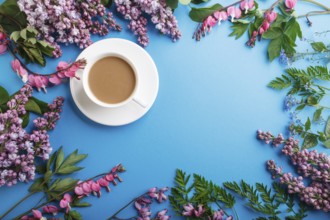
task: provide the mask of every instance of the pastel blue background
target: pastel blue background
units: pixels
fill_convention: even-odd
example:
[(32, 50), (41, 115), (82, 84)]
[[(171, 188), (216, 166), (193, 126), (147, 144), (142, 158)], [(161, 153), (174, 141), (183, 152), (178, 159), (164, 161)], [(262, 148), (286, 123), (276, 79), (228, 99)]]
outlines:
[[(118, 127), (109, 127), (97, 124), (85, 117), (73, 103), (68, 84), (48, 89), (48, 94), (34, 92), (38, 98), (50, 102), (58, 95), (65, 97), (65, 104), (61, 118), (55, 130), (51, 132), (51, 143), (55, 150), (64, 145), (65, 153), (69, 153), (78, 148), (79, 152), (89, 154), (88, 158), (80, 164), (86, 168), (72, 177), (85, 179), (99, 173), (105, 172), (120, 162), (127, 168), (127, 172), (121, 175), (124, 182), (113, 188), (109, 195), (104, 191), (101, 199), (91, 197), (85, 200), (92, 203), (92, 207), (80, 210), (85, 219), (105, 219), (133, 198), (141, 194), (151, 187), (172, 186), (177, 167), (189, 173), (201, 174), (219, 184), (225, 181), (238, 181), (243, 179), (249, 183), (262, 182), (270, 185), (272, 181), (264, 163), (269, 159), (274, 159), (288, 171), (292, 171), (288, 161), (278, 150), (262, 144), (255, 138), (257, 129), (269, 130), (275, 133), (285, 132), (289, 121), (288, 113), (282, 109), (285, 92), (277, 92), (266, 87), (268, 82), (282, 73), (285, 67), (281, 66), (277, 60), (271, 63), (266, 58), (266, 41), (258, 43), (254, 49), (247, 48), (244, 44), (248, 39), (245, 35), (238, 40), (228, 36), (230, 32), (228, 23), (214, 29), (211, 34), (197, 43), (191, 37), (197, 25), (188, 18), (189, 8), (180, 6), (176, 13), (183, 36), (178, 42), (174, 43), (166, 36), (161, 36), (152, 27), (149, 32), (150, 44), (146, 49), (156, 63), (159, 72), (160, 84), (159, 94), (151, 110), (141, 119), (129, 125)], [(0, 57), (1, 70), (0, 83), (12, 93), (18, 90), (23, 84), (11, 69), (10, 64), (12, 58), (9, 53)], [(0, 187), (1, 214), (27, 193), (28, 184), (19, 184), (12, 188)], [(81, 51), (74, 46), (64, 47), (64, 56), (57, 60), (49, 60), (47, 67), (43, 69), (36, 67), (34, 69), (43, 73), (53, 71), (60, 60), (74, 60)], [(306, 37), (313, 39), (312, 33), (324, 30), (328, 24), (329, 16), (312, 17), (314, 27), (308, 28), (304, 20), (299, 20)], [(124, 30), (120, 33), (112, 33), (106, 37), (117, 37), (135, 41), (135, 37), (126, 29), (127, 21), (117, 18)], [(239, 202), (236, 206), (241, 220), (255, 218), (256, 214), (246, 208)], [(17, 208), (11, 216), (21, 213), (41, 198), (37, 196)], [(308, 219), (329, 219), (329, 215), (322, 213), (310, 213)], [(300, 14), (314, 7), (302, 2), (297, 8)], [(133, 208), (120, 217), (131, 217), (133, 213)], [(222, 5), (228, 5), (233, 1), (221, 0)], [(305, 67), (306, 63), (298, 62), (298, 67)], [(272, 3), (268, 1), (261, 4), (267, 7)], [(171, 210), (172, 219), (178, 219)], [(101, 39), (93, 36), (94, 41)], [(154, 211), (160, 210), (159, 205)]]

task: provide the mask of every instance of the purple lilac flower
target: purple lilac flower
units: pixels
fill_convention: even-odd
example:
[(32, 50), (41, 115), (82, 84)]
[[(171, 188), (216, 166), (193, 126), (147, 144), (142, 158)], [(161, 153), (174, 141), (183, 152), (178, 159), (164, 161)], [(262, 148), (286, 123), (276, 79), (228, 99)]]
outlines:
[(143, 46), (148, 46), (149, 40), (147, 33), (147, 19), (143, 16), (143, 12), (144, 13), (151, 16), (151, 21), (160, 32), (160, 33), (170, 35), (173, 41), (175, 41), (181, 37), (181, 34), (178, 27), (176, 19), (172, 12), (171, 8), (166, 6), (166, 1), (164, 0), (114, 0), (117, 7), (117, 11), (124, 16), (124, 18), (130, 21), (128, 28), (132, 30), (134, 34), (138, 36), (138, 42)]
[(28, 24), (38, 30), (43, 38), (55, 48), (53, 55), (57, 57), (61, 56), (61, 49), (58, 43), (71, 44), (75, 43), (77, 45), (82, 48), (89, 46), (92, 42), (90, 38), (90, 32), (94, 34), (98, 34), (102, 36), (106, 35), (110, 31), (108, 29), (121, 30), (120, 26), (116, 24), (111, 13), (106, 11), (106, 7), (101, 4), (100, 0), (77, 1), (71, 0), (57, 0), (53, 1), (47, 0), (42, 1), (34, 0), (18, 0), (18, 5), (21, 11), (23, 11), (27, 16)]
[[(281, 143), (285, 144), (282, 150), (283, 154), (288, 156), (300, 175), (297, 178), (290, 173), (283, 173), (282, 168), (276, 165), (276, 163), (272, 160), (268, 160), (267, 165), (268, 169), (271, 173), (274, 179), (279, 179), (280, 183), (287, 187), (288, 193), (292, 194), (296, 194), (299, 196), (300, 200), (318, 210), (322, 210), (326, 212), (330, 212), (330, 157), (323, 153), (319, 153), (315, 150), (310, 151), (306, 149), (302, 150), (299, 149), (299, 141), (291, 137)], [(267, 137), (273, 137), (271, 138), (264, 138), (266, 133), (258, 130), (258, 138), (271, 144), (275, 140), (270, 132), (267, 133)], [(308, 185), (304, 184), (308, 183)]]
[(7, 104), (9, 109), (5, 112), (0, 114), (0, 187), (4, 185), (10, 186), (14, 185), (18, 182), (27, 182), (34, 179), (35, 175), (35, 165), (34, 161), (35, 157), (40, 157), (43, 159), (48, 159), (52, 148), (50, 147), (49, 138), (47, 131), (54, 128), (56, 122), (59, 118), (58, 112), (59, 114), (63, 102), (63, 98), (57, 98), (54, 103), (49, 105), (49, 112), (44, 113), (44, 118), (39, 118), (35, 120), (37, 130), (32, 131), (32, 134), (27, 133), (22, 126), (23, 120), (19, 117), (26, 113), (25, 106), (32, 93), (32, 87), (29, 85), (25, 85)]

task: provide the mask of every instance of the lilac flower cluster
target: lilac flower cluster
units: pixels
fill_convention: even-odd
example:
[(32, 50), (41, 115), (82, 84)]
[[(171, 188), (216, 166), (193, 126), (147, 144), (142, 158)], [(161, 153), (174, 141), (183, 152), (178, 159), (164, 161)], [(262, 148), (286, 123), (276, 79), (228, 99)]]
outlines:
[[(40, 157), (47, 160), (52, 149), (49, 143), (49, 137), (46, 131), (54, 127), (56, 122), (59, 118), (59, 114), (63, 102), (62, 98), (55, 99), (54, 104), (49, 105), (49, 112), (45, 113), (44, 118), (40, 118), (36, 119), (37, 130), (34, 130), (31, 135), (23, 129), (22, 124), (23, 121), (20, 117), (26, 114), (25, 105), (32, 93), (32, 87), (29, 85), (25, 85), (7, 104), (9, 109), (5, 112), (0, 114), (0, 187), (4, 185), (10, 186), (14, 185), (18, 182), (27, 182), (34, 179), (35, 175), (35, 166), (34, 161), (35, 157)], [(43, 126), (37, 126), (43, 124)]]
[[(165, 193), (169, 188), (167, 187), (159, 189), (155, 187), (149, 190), (149, 192), (142, 196), (136, 199), (136, 200), (134, 204), (137, 211), (138, 211), (138, 215), (137, 220), (150, 220), (152, 214), (150, 205), (152, 204), (154, 199), (160, 203), (161, 203), (168, 198), (165, 194)], [(172, 217), (167, 215), (167, 208), (163, 210), (158, 212), (155, 218), (152, 219), (159, 220), (167, 220), (171, 218)]]
[(128, 28), (132, 30), (134, 34), (138, 36), (138, 41), (142, 46), (148, 46), (149, 40), (147, 33), (147, 19), (143, 16), (143, 12), (144, 13), (151, 16), (151, 21), (159, 31), (163, 34), (170, 35), (173, 41), (175, 41), (181, 37), (181, 34), (175, 17), (172, 12), (171, 8), (166, 6), (166, 1), (164, 0), (114, 0), (117, 7), (117, 11), (124, 16), (124, 18), (130, 21)]
[[(271, 173), (274, 179), (279, 178), (280, 183), (287, 186), (288, 192), (292, 194), (296, 194), (299, 196), (300, 200), (318, 210), (322, 210), (326, 212), (330, 211), (330, 157), (323, 153), (319, 153), (315, 150), (309, 151), (306, 149), (299, 151), (299, 141), (291, 137), (286, 140), (283, 140), (284, 146), (282, 149), (282, 153), (288, 156), (297, 169), (297, 172), (302, 176), (295, 177), (290, 173), (283, 173), (282, 168), (278, 167), (273, 160), (267, 161), (267, 166)], [(271, 133), (267, 132), (258, 131), (258, 138), (268, 143), (273, 143), (275, 139)], [(307, 179), (309, 185), (305, 185)], [(267, 138), (263, 137), (267, 136)]]
[(18, 5), (21, 11), (23, 11), (27, 16), (28, 23), (39, 31), (42, 37), (55, 48), (53, 55), (57, 57), (61, 56), (61, 49), (58, 43), (71, 44), (76, 43), (81, 49), (89, 46), (92, 42), (90, 38), (90, 32), (104, 36), (109, 32), (109, 29), (120, 30), (120, 26), (116, 24), (111, 13), (106, 11), (106, 7), (102, 5), (100, 0), (77, 1), (73, 0), (56, 0), (52, 1), (48, 0), (41, 1), (35, 0), (18, 0)]
[[(191, 203), (184, 205), (183, 208), (184, 209), (182, 213), (183, 216), (196, 218), (200, 219), (204, 219), (206, 218), (203, 218), (203, 214), (204, 214), (206, 210), (203, 206), (202, 204), (197, 205), (197, 208), (195, 208)], [(211, 220), (233, 220), (233, 216), (225, 216), (225, 212), (222, 210), (218, 210), (214, 212), (212, 216), (207, 216), (207, 218), (206, 219)]]

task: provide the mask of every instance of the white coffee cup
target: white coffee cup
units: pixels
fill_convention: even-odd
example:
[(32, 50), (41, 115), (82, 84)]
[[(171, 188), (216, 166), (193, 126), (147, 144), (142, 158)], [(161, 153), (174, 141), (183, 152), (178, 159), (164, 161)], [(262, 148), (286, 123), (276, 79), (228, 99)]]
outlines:
[[(140, 86), (139, 75), (139, 73), (131, 60), (123, 54), (110, 52), (109, 53), (101, 54), (87, 60), (87, 64), (83, 71), (82, 79), (83, 83), (83, 88), (89, 99), (99, 106), (107, 108), (114, 108), (122, 106), (132, 101), (138, 104), (141, 108), (146, 108), (147, 106), (143, 100), (143, 99), (137, 97), (137, 92)], [(129, 97), (123, 101), (122, 102), (114, 103), (112, 104), (104, 102), (98, 99), (93, 93), (90, 87), (89, 82), (89, 77), (90, 71), (94, 64), (98, 61), (106, 57), (117, 57), (124, 60), (125, 61), (132, 67), (135, 77), (135, 86), (133, 91)]]

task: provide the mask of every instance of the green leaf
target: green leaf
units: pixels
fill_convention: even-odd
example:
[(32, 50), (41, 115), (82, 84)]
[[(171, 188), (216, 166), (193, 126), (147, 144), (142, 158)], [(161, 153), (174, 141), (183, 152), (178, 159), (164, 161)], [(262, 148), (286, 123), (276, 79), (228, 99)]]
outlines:
[(315, 147), (318, 143), (317, 136), (313, 134), (307, 134), (304, 139), (302, 146), (302, 149), (307, 149)]
[(39, 106), (33, 99), (29, 99), (25, 106), (25, 109), (28, 111), (33, 112), (38, 114), (42, 114), (42, 112)]
[(33, 183), (29, 188), (29, 192), (38, 192), (43, 190), (43, 182), (44, 182), (43, 178), (39, 178), (35, 179)]
[(15, 42), (17, 42), (20, 37), (20, 31), (16, 31), (14, 32), (10, 35), (10, 39), (11, 39)]
[(46, 168), (47, 172), (49, 170), (51, 170), (51, 166), (55, 160), (57, 155), (57, 151), (53, 153), (52, 153), (48, 161), (47, 160)]
[(194, 4), (199, 4), (208, 2), (211, 0), (192, 0), (190, 1)]
[(87, 202), (81, 202), (83, 203), (78, 202), (80, 203), (74, 203), (70, 205), (73, 207), (90, 207), (91, 205), (91, 204)]
[(267, 39), (275, 39), (281, 37), (281, 36), (283, 33), (282, 29), (278, 27), (272, 27), (264, 33), (262, 34), (262, 38)]
[(31, 54), (34, 58), (34, 62), (35, 62), (41, 65), (41, 66), (45, 66), (46, 62), (44, 57), (42, 55), (40, 50), (35, 48), (30, 48), (29, 50)]
[(330, 149), (330, 139), (329, 139), (325, 141), (324, 140), (323, 144), (326, 148)]
[(305, 131), (306, 131), (310, 130), (311, 126), (311, 121), (309, 117), (308, 118), (304, 126), (305, 126)]
[(268, 50), (268, 56), (270, 61), (273, 61), (276, 57), (280, 56), (281, 49), (282, 45), (282, 38), (276, 38), (270, 41), (272, 42), (269, 43)]
[(81, 161), (87, 157), (87, 154), (78, 154), (78, 150), (76, 150), (68, 156), (67, 157), (63, 162), (61, 166), (63, 167), (63, 168), (67, 166), (74, 165)]
[(180, 4), (185, 5), (186, 5), (190, 4), (191, 0), (179, 0)]
[(46, 172), (46, 166), (44, 165), (37, 165), (36, 168), (36, 173), (41, 174), (47, 173)]
[(178, 6), (178, 0), (166, 0), (166, 5), (168, 6), (173, 10), (175, 10)]
[(61, 174), (62, 175), (66, 174), (70, 174), (80, 170), (84, 168), (82, 167), (73, 166), (69, 165), (70, 166), (61, 166), (57, 172), (57, 174)]
[(316, 122), (316, 121), (320, 120), (322, 112), (324, 109), (325, 108), (321, 108), (317, 109), (314, 113), (313, 117), (313, 121)]
[(311, 95), (311, 96), (308, 97), (306, 101), (308, 105), (312, 106), (317, 105), (319, 101), (317, 97), (316, 99), (316, 97)]
[(320, 52), (324, 52), (328, 50), (326, 46), (323, 42), (314, 42), (312, 43), (311, 44), (312, 47), (315, 51)]
[(10, 97), (8, 92), (7, 91), (4, 87), (0, 86), (0, 104), (4, 104), (8, 102), (9, 101), (9, 97)]
[(109, 8), (109, 6), (110, 8), (112, 4), (112, 0), (101, 0), (102, 5), (104, 5), (104, 6)]
[(74, 179), (67, 177), (69, 178), (60, 179), (55, 183), (53, 183), (50, 187), (52, 192), (60, 192), (66, 191), (71, 189), (77, 184), (78, 180), (74, 180)]
[(24, 128), (26, 128), (29, 122), (30, 117), (30, 113), (28, 112), (26, 112), (26, 114), (22, 116), (22, 121), (23, 119), (22, 126)]
[(55, 172), (57, 173), (63, 162), (64, 158), (64, 153), (62, 147), (60, 147), (59, 151), (58, 149), (55, 165)]
[(247, 30), (249, 26), (249, 22), (248, 24), (240, 23), (236, 22), (238, 23), (233, 23), (233, 25), (231, 27), (233, 30), (231, 34), (228, 36), (236, 36), (235, 39), (237, 39), (241, 37)]
[(292, 84), (291, 80), (290, 79), (290, 78), (285, 75), (280, 76), (282, 77), (277, 77), (268, 84), (268, 87), (275, 89), (280, 90), (290, 87)]
[(47, 103), (36, 98), (34, 97), (33, 97), (29, 98), (29, 99), (34, 101), (39, 107), (41, 111), (41, 114), (43, 114), (48, 111), (49, 111), (48, 103)]
[(53, 174), (51, 170), (48, 170), (44, 175), (44, 181), (48, 183)]
[(25, 40), (27, 40), (27, 30), (26, 29), (22, 29), (24, 30), (20, 31), (20, 37), (24, 39)]
[(223, 7), (219, 4), (216, 4), (210, 7), (204, 8), (192, 8), (190, 12), (189, 13), (190, 18), (194, 21), (197, 22), (203, 22), (208, 16), (221, 9)]
[(306, 105), (304, 104), (300, 104), (302, 105), (297, 106), (295, 110), (297, 111), (302, 110), (304, 109)]
[(301, 29), (299, 24), (293, 16), (286, 24), (284, 33), (294, 42), (295, 42), (297, 37), (302, 38), (302, 34)]
[[(3, 27), (9, 34), (15, 31), (18, 31), (22, 29), (27, 26), (27, 22), (26, 15), (22, 12), (20, 10), (17, 4), (17, 0), (5, 0), (0, 6), (0, 12), (3, 14), (11, 16), (11, 18), (8, 18), (7, 16), (0, 15), (0, 23)], [(13, 19), (10, 19), (14, 18), (16, 22), (13, 22)]]
[(71, 218), (68, 219), (77, 220), (83, 220), (83, 219), (80, 213), (75, 210), (71, 210), (67, 215), (69, 215)]
[(330, 117), (328, 117), (326, 124), (324, 134), (325, 132), (326, 137), (330, 138)]

